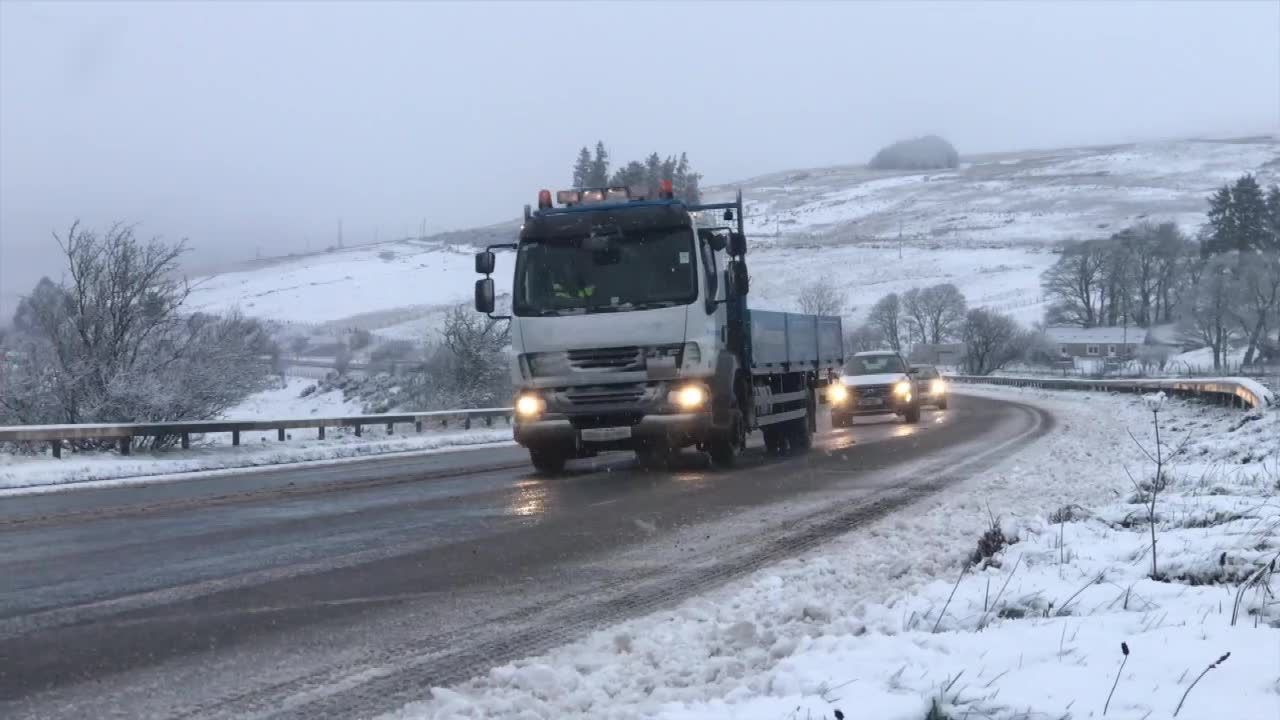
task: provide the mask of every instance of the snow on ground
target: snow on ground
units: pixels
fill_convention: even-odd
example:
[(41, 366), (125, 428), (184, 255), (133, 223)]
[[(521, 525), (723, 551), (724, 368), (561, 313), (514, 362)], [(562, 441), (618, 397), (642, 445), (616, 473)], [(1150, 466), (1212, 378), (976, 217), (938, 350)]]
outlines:
[[(925, 173), (876, 172), (859, 165), (777, 173), (707, 190), (708, 200), (726, 199), (740, 184), (748, 204), (747, 221), (755, 307), (792, 308), (805, 279), (827, 271), (860, 288), (850, 292), (851, 303), (865, 308), (876, 293), (950, 279), (966, 293), (971, 303), (1011, 312), (1025, 323), (1041, 319), (1039, 275), (1055, 256), (1032, 251), (1070, 238), (1106, 236), (1138, 220), (1173, 220), (1192, 230), (1204, 221), (1207, 195), (1217, 186), (1245, 172), (1255, 172), (1263, 183), (1280, 182), (1280, 137), (1234, 141), (1189, 140), (1108, 147), (1024, 152), (969, 158), (957, 170)], [(471, 254), (477, 246), (513, 239), (516, 222), (421, 240), (409, 240), (272, 261), (251, 269), (216, 275), (199, 281), (191, 296), (192, 309), (223, 310), (237, 307), (247, 315), (312, 327), (369, 329), (389, 338), (419, 340), (432, 334), (448, 306), (471, 302), (474, 275)], [(498, 294), (510, 292), (511, 257), (499, 256)], [(907, 247), (900, 262), (895, 241), (901, 234)]]
[[(137, 450), (128, 458), (113, 452), (77, 453), (64, 452), (63, 459), (56, 460), (46, 453), (34, 456), (0, 454), (0, 489), (32, 488), (138, 477), (152, 483), (157, 475), (174, 475), (225, 469), (257, 467), (308, 461), (323, 461), (380, 454), (455, 448), (468, 445), (511, 442), (511, 428), (501, 427), (466, 430), (427, 429), (421, 436), (406, 426), (397, 426), (397, 433), (388, 435), (381, 426), (367, 429), (363, 437), (355, 437), (350, 428), (328, 428), (323, 441), (314, 429), (294, 429), (286, 432), (287, 441), (278, 442), (276, 431), (242, 432), (240, 447), (232, 447), (229, 433), (215, 433), (192, 437), (192, 449), (149, 452)], [(303, 398), (302, 392), (316, 382), (292, 377), (279, 386), (255, 394), (223, 414), (227, 420), (263, 420), (320, 417), (338, 417), (363, 414), (360, 403), (343, 399), (341, 391), (313, 392)]]
[[(1275, 719), (1280, 713), (1280, 609), (1271, 595), (1280, 585), (1265, 568), (1279, 550), (1280, 414), (1256, 415), (1169, 400), (1161, 412), (1164, 452), (1184, 447), (1167, 476), (1173, 481), (1157, 500), (1157, 560), (1163, 581), (1150, 579), (1149, 525), (1125, 469), (1148, 481), (1154, 473), (1127, 431), (1153, 448), (1151, 417), (1141, 397), (996, 388), (964, 388), (965, 392), (1020, 399), (1052, 410), (1057, 430), (991, 470), (823, 547), (672, 608), (603, 629), (545, 655), (512, 662), (457, 687), (440, 688), (391, 716), (403, 720), (447, 718), (628, 718), (777, 720), (842, 716), (882, 720), (1101, 717), (1111, 685), (1119, 675), (1107, 718), (1169, 718), (1196, 675), (1228, 651), (1231, 655), (1192, 689), (1178, 718)], [(1014, 542), (961, 574), (991, 519)], [(1256, 579), (1239, 593), (1244, 578)]]
[[(1266, 137), (1235, 141), (1183, 140), (1119, 146), (1011, 153), (967, 159), (957, 170), (918, 172), (873, 171), (861, 166), (832, 167), (770, 174), (741, 183), (748, 206), (748, 235), (835, 240), (906, 237), (913, 243), (939, 243), (947, 247), (1058, 243), (1066, 239), (1105, 236), (1142, 219), (1175, 221), (1190, 232), (1203, 223), (1207, 193), (1246, 172), (1254, 172), (1265, 185), (1280, 179), (1280, 137)], [(736, 188), (729, 185), (707, 191), (721, 200)]]
[(253, 394), (236, 406), (226, 411), (223, 415), (227, 420), (249, 420), (317, 417), (334, 417), (364, 414), (360, 402), (345, 400), (341, 391), (312, 392), (303, 397), (305, 391), (316, 386), (316, 381), (304, 378), (290, 377), (278, 386)]
[(325, 440), (317, 439), (315, 430), (289, 430), (285, 442), (277, 442), (274, 431), (266, 433), (242, 433), (242, 445), (234, 448), (226, 436), (211, 435), (198, 444), (193, 438), (191, 450), (134, 451), (129, 457), (109, 452), (63, 453), (63, 459), (57, 460), (46, 454), (31, 456), (0, 454), (0, 494), (7, 490), (50, 488), (103, 481), (153, 482), (185, 479), (209, 471), (263, 467), (291, 463), (334, 460), (397, 453), (443, 450), (497, 443), (508, 445), (512, 443), (510, 428), (498, 426), (481, 429), (440, 431), (434, 430), (418, 434), (397, 425), (397, 432), (384, 435), (382, 427), (367, 429), (363, 437), (356, 438), (348, 428), (329, 428)]

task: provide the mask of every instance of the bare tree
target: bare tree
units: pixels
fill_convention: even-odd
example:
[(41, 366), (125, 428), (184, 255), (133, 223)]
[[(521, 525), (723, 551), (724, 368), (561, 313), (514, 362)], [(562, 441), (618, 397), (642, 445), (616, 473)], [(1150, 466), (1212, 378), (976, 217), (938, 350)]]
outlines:
[(1030, 339), (1030, 334), (1020, 328), (1013, 318), (984, 308), (974, 308), (967, 311), (962, 331), (962, 337), (966, 347), (964, 362), (967, 373), (978, 375), (985, 375), (1001, 368), (1022, 355)]
[(824, 276), (802, 288), (799, 297), (799, 304), (802, 312), (809, 314), (835, 316), (841, 315), (844, 308), (846, 296), (844, 291), (838, 288), (835, 282), (828, 276)]
[(908, 341), (912, 345), (926, 343), (928, 336), (928, 317), (923, 296), (926, 291), (919, 288), (912, 288), (901, 294), (901, 306), (904, 328)]
[(1241, 325), (1242, 334), (1247, 337), (1247, 348), (1243, 360), (1245, 364), (1252, 363), (1261, 342), (1265, 342), (1267, 327), (1280, 321), (1280, 253), (1248, 253), (1238, 264), (1237, 290), (1240, 296), (1234, 313)]
[(269, 358), (278, 351), (259, 322), (237, 316), (185, 315), (180, 311), (189, 289), (175, 272), (185, 245), (137, 241), (130, 226), (114, 225), (102, 236), (73, 224), (66, 236), (55, 236), (66, 260), (69, 281), (61, 285), (44, 278), (20, 304), (14, 320), (25, 361), (5, 376), (0, 401), (8, 413), (24, 423), (132, 422), (212, 418), (264, 384), (270, 371)]
[(1230, 342), (1235, 334), (1238, 324), (1233, 305), (1237, 297), (1234, 274), (1236, 262), (1232, 252), (1213, 256), (1206, 260), (1197, 285), (1189, 320), (1190, 327), (1212, 351), (1215, 370), (1220, 369)]
[(884, 334), (879, 327), (870, 323), (864, 323), (847, 333), (845, 339), (846, 351), (850, 354), (860, 352), (884, 349), (887, 343)]
[(491, 319), (477, 313), (467, 305), (459, 305), (450, 309), (445, 317), (441, 344), (428, 349), (423, 372), (411, 381), (410, 396), (414, 404), (426, 409), (487, 407), (509, 402), (511, 389), (508, 360), (505, 350), (510, 343), (510, 324), (504, 321)]
[(902, 349), (902, 332), (903, 322), (901, 302), (899, 296), (895, 293), (890, 293), (875, 303), (869, 314), (868, 322), (880, 331), (891, 349), (900, 353)]
[(1050, 321), (1090, 327), (1099, 324), (1101, 311), (1105, 297), (1102, 283), (1104, 255), (1096, 242), (1078, 242), (1065, 245), (1061, 257), (1053, 266), (1042, 275), (1042, 289), (1051, 299)]

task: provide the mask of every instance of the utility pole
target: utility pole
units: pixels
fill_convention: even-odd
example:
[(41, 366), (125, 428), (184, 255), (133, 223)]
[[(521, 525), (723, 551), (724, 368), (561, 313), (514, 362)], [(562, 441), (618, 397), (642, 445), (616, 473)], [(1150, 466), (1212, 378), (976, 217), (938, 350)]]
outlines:
[(343, 222), (341, 218), (339, 218), (338, 223), (338, 228), (337, 245), (339, 249), (343, 248)]
[(424, 240), (426, 237), (426, 220), (427, 219), (423, 218), (420, 227), (419, 240)]
[(902, 245), (903, 241), (902, 230), (902, 222), (900, 219), (899, 223), (898, 234), (898, 259), (901, 260), (903, 256), (903, 250)]

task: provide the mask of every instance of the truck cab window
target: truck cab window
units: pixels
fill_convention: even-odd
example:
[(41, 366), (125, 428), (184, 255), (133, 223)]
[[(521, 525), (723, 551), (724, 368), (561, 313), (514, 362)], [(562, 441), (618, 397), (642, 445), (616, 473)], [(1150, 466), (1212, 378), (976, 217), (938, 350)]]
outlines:
[(699, 244), (702, 252), (703, 264), (706, 279), (707, 297), (713, 299), (718, 299), (718, 280), (719, 276), (718, 271), (715, 252), (706, 241), (701, 241)]

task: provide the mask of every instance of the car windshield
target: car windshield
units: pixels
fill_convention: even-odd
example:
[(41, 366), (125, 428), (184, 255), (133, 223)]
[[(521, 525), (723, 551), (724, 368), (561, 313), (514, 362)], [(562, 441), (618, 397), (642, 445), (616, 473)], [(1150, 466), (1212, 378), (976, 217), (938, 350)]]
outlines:
[(904, 366), (900, 358), (895, 355), (873, 355), (869, 356), (855, 356), (846, 363), (846, 375), (867, 375), (897, 373), (905, 372)]
[(514, 286), (513, 311), (517, 316), (552, 316), (604, 312), (620, 312), (688, 304), (695, 299), (697, 290), (692, 232), (686, 228), (626, 232), (604, 237), (579, 237), (525, 240), (519, 249)]

